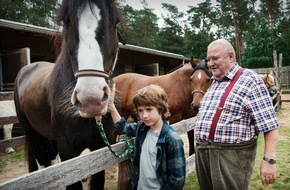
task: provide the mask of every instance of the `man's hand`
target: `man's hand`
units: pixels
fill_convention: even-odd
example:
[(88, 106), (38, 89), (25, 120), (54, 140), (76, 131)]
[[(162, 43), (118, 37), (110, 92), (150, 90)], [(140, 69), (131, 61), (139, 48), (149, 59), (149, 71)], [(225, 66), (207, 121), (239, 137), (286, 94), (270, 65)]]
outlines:
[(276, 164), (270, 164), (267, 162), (263, 160), (260, 167), (260, 173), (261, 183), (264, 185), (266, 185), (274, 183), (276, 179)]

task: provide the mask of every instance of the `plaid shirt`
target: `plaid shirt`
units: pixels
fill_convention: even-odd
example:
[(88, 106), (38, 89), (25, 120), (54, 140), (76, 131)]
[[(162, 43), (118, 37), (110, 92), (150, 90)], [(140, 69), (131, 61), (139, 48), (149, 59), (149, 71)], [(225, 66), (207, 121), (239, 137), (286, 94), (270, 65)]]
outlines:
[[(258, 138), (258, 134), (263, 133), (278, 128), (279, 125), (274, 108), (273, 109), (272, 101), (262, 79), (258, 74), (251, 70), (245, 69), (235, 84), (226, 100), (219, 119), (217, 125), (213, 142), (234, 144), (241, 143), (245, 143)], [(226, 88), (230, 83), (233, 78), (240, 67), (237, 63), (236, 65), (231, 68), (222, 81), (214, 80), (211, 86), (203, 98), (200, 107), (196, 122), (195, 133), (197, 142), (209, 142), (209, 132), (217, 108), (224, 93)]]
[[(183, 146), (184, 146), (182, 139), (180, 137), (168, 123), (166, 120), (165, 120), (156, 145), (157, 149), (157, 159), (156, 157), (157, 170), (156, 172), (159, 183), (160, 182), (162, 190), (182, 190), (185, 181), (186, 173), (185, 166), (186, 168), (186, 163)], [(146, 136), (149, 127), (142, 122), (128, 124), (124, 118), (121, 118), (121, 120), (114, 124), (118, 134), (126, 134), (129, 136), (136, 136), (135, 140), (134, 151), (134, 156), (132, 172), (132, 177), (133, 189), (137, 189), (138, 182), (139, 178), (139, 171), (140, 159), (142, 144)]]

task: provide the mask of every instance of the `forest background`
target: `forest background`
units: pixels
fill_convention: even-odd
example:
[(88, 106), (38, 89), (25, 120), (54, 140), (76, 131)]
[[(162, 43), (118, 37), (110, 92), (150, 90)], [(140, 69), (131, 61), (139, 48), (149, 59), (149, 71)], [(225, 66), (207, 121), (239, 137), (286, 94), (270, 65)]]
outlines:
[[(233, 44), (236, 51), (238, 63), (242, 66), (248, 68), (264, 68), (273, 66), (273, 50), (283, 54), (283, 66), (290, 66), (290, 0), (216, 0), (214, 5), (211, 0), (207, 0), (194, 6), (189, 5), (187, 11), (179, 11), (175, 5), (160, 2), (163, 11), (160, 19), (154, 12), (154, 8), (148, 7), (146, 0), (140, 0), (142, 7), (141, 9), (135, 9), (126, 3), (126, 0), (117, 0), (117, 3), (123, 15), (122, 21), (118, 27), (124, 39), (130, 44), (174, 53), (181, 54), (187, 57), (193, 56), (196, 59), (204, 59), (206, 56), (206, 49), (209, 43), (215, 39), (224, 38), (228, 40)], [(0, 0), (0, 19), (4, 19), (39, 26), (56, 29), (60, 27), (53, 22), (57, 8), (60, 6), (61, 0), (48, 0), (44, 1), (34, 0)], [(162, 25), (158, 24), (159, 19), (163, 20)]]

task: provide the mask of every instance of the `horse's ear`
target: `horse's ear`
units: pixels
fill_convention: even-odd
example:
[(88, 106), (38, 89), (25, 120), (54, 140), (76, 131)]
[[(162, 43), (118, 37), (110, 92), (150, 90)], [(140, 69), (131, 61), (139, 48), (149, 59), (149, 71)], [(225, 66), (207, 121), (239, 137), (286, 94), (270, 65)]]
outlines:
[(194, 68), (195, 68), (197, 64), (198, 63), (194, 60), (193, 56), (191, 56), (190, 63), (193, 69)]

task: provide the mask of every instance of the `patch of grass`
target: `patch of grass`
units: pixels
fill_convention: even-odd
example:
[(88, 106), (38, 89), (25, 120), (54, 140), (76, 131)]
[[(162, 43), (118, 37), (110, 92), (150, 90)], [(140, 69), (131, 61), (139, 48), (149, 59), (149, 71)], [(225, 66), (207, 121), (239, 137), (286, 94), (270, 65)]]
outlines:
[(185, 185), (183, 189), (184, 190), (198, 190), (200, 189), (199, 186), (197, 179), (196, 173), (194, 172), (190, 173), (186, 178)]
[(15, 163), (20, 162), (25, 160), (25, 155), (24, 151), (20, 151), (18, 152), (17, 152), (13, 154), (8, 154), (7, 156), (1, 157), (0, 158), (0, 169), (2, 170), (8, 167), (9, 165), (9, 163)]
[(285, 90), (290, 90), (290, 88), (283, 87), (282, 90), (282, 91)]
[(6, 163), (5, 159), (0, 158), (0, 170), (2, 170), (8, 166), (7, 161)]

